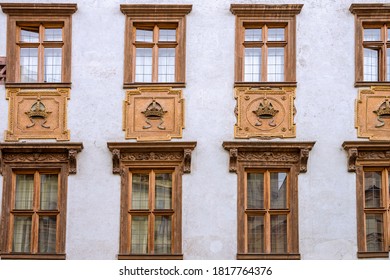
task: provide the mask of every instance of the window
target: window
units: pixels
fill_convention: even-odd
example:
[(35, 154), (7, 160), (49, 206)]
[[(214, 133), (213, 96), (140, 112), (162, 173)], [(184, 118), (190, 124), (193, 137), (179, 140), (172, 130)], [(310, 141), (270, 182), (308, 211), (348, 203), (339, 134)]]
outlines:
[(356, 173), (357, 221), (358, 258), (388, 258), (390, 249), (390, 170), (389, 159), (390, 154), (389, 143), (384, 141), (378, 142), (354, 142), (344, 142), (343, 147), (348, 152), (349, 166), (348, 170)]
[(82, 145), (78, 143), (64, 145), (55, 143), (35, 144), (1, 144), (0, 148), (2, 155), (2, 174), (4, 179), (1, 234), (1, 259), (65, 259), (66, 207), (67, 175), (76, 173), (76, 154), (82, 149)]
[(113, 155), (113, 172), (121, 175), (121, 216), (120, 249), (117, 259), (183, 259), (181, 239), (181, 205), (182, 173), (190, 173), (191, 153), (195, 146), (196, 142), (175, 142), (129, 143), (107, 143)]
[(238, 174), (238, 202), (237, 225), (238, 230), (237, 259), (300, 259), (298, 239), (298, 174), (307, 170), (307, 162), (309, 153), (315, 142), (224, 142), (223, 147), (230, 152), (230, 171)]
[(121, 4), (121, 11), (127, 16), (125, 36), (125, 69), (124, 88), (134, 88), (140, 85), (157, 85), (162, 84), (177, 87), (184, 87), (185, 83), (185, 15), (191, 11), (193, 5), (157, 5)]
[(77, 9), (77, 4), (47, 4), (6, 3), (1, 4), (3, 12), (8, 14), (7, 53), (7, 74), (6, 87), (13, 87), (28, 86), (52, 87), (61, 86), (70, 87), (71, 77), (71, 16)]
[(232, 4), (230, 9), (232, 13), (236, 15), (236, 40), (235, 77), (236, 85), (241, 85), (257, 83), (289, 83), (296, 84), (295, 63), (295, 15), (299, 14), (303, 5), (273, 5), (251, 4)]
[(355, 47), (355, 86), (374, 85), (378, 85), (385, 84), (390, 81), (390, 23), (389, 19), (390, 13), (390, 8), (384, 4), (352, 4), (350, 10), (355, 16), (355, 36), (356, 40)]

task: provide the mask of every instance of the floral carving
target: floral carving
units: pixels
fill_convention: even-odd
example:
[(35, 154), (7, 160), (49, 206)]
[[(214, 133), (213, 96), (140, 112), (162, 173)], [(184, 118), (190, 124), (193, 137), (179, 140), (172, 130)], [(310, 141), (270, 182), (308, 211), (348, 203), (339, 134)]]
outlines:
[(238, 155), (238, 160), (243, 161), (241, 160), (250, 161), (277, 161), (292, 162), (296, 162), (298, 161), (300, 157), (298, 154), (294, 153), (290, 153), (270, 152), (239, 152)]
[(183, 158), (183, 153), (177, 152), (148, 152), (146, 153), (125, 153), (121, 155), (121, 160), (138, 161), (181, 161)]
[(2, 161), (13, 162), (58, 162), (67, 161), (67, 157), (68, 158), (66, 154), (58, 153), (16, 153), (12, 154), (4, 154), (2, 158), (4, 160)]

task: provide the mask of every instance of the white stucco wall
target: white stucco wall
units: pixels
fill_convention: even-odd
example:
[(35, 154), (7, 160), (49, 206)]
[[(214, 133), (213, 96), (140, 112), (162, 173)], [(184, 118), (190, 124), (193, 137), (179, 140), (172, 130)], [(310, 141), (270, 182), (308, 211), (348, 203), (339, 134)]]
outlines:
[[(182, 3), (193, 4), (192, 12), (187, 16), (186, 74), (186, 87), (184, 91), (186, 115), (183, 138), (173, 141), (198, 141), (193, 153), (191, 174), (183, 175), (183, 252), (186, 259), (235, 259), (237, 235), (237, 175), (228, 171), (228, 152), (222, 148), (222, 142), (234, 140), (233, 131), (235, 122), (233, 90), (234, 76), (234, 46), (235, 16), (229, 11), (231, 3), (265, 3), (269, 4), (292, 3), (303, 3), (304, 7), (297, 17), (297, 73), (296, 114), (297, 136), (293, 141), (317, 141), (309, 157), (308, 172), (299, 176), (299, 220), (300, 252), (303, 259), (355, 259), (357, 250), (356, 233), (356, 214), (355, 173), (347, 173), (347, 155), (340, 145), (347, 140), (357, 140), (354, 124), (354, 103), (358, 91), (354, 86), (354, 17), (349, 11), (351, 0), (260, 1), (199, 0), (121, 1), (114, 0), (100, 1), (94, 0), (72, 1), (32, 1), (28, 2), (77, 3), (78, 11), (73, 15), (72, 52), (72, 83), (71, 98), (68, 105), (68, 126), (71, 131), (71, 142), (83, 142), (85, 148), (78, 156), (78, 174), (69, 176), (66, 248), (67, 259), (116, 259), (119, 243), (120, 176), (112, 174), (111, 154), (107, 148), (107, 142), (125, 141), (122, 129), (123, 73), (125, 15), (120, 12), (119, 5), (123, 3)], [(8, 103), (5, 99), (5, 91), (2, 85), (0, 92), (0, 138), (4, 140), (4, 132), (7, 128)], [(6, 56), (6, 15), (0, 12), (0, 56)], [(9, 1), (0, 0), (0, 2), (27, 2), (15, 0)], [(359, 0), (359, 4), (374, 2)], [(389, 1), (374, 1), (378, 3)]]

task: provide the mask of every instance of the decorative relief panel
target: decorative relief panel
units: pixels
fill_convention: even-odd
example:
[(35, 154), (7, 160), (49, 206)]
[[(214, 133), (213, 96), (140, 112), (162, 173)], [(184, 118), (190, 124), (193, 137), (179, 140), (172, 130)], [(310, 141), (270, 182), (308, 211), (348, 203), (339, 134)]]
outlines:
[(7, 98), (10, 102), (9, 107), (9, 127), (5, 134), (5, 141), (17, 141), (20, 139), (55, 139), (61, 141), (70, 140), (70, 133), (67, 127), (67, 101), (70, 95), (70, 89), (44, 89), (38, 90), (13, 88), (7, 90), (6, 94)]
[(367, 138), (371, 140), (390, 140), (390, 87), (371, 87), (371, 89), (364, 89), (359, 91), (359, 97), (356, 103), (356, 110), (355, 125), (357, 129), (358, 137)]
[(184, 125), (184, 101), (181, 90), (169, 88), (139, 88), (135, 90), (128, 90), (126, 93), (126, 99), (124, 103), (123, 128), (125, 132), (126, 139), (135, 138), (140, 141), (170, 140), (172, 138), (181, 138)]
[(237, 101), (236, 113), (237, 117), (237, 122), (235, 126), (235, 138), (254, 138), (269, 139), (278, 137), (285, 138), (295, 137), (296, 133), (294, 119), (295, 109), (294, 105), (295, 93), (295, 88), (235, 88), (235, 97)]

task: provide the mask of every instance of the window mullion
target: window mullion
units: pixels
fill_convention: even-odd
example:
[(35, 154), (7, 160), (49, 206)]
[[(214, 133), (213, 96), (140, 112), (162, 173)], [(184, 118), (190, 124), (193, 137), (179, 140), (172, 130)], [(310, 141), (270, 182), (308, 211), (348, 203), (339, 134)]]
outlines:
[(158, 53), (159, 49), (158, 45), (159, 35), (159, 29), (157, 25), (154, 26), (153, 35), (153, 44), (154, 42), (152, 53), (152, 82), (158, 82)]
[(149, 195), (150, 193), (149, 199), (150, 207), (149, 222), (149, 253), (155, 254), (154, 253), (154, 238), (155, 218), (155, 174), (154, 170), (151, 170), (149, 178)]
[(38, 57), (38, 82), (43, 82), (44, 80), (44, 53), (45, 51), (43, 43), (44, 41), (44, 32), (45, 30), (43, 25), (40, 25), (39, 30), (39, 38)]
[(261, 63), (261, 81), (268, 81), (267, 76), (268, 71), (267, 66), (268, 47), (268, 40), (267, 42), (268, 36), (268, 27), (265, 25), (264, 24), (262, 34), (264, 43), (262, 48), (261, 49), (262, 54)]
[(33, 205), (32, 226), (32, 238), (31, 249), (32, 253), (37, 253), (38, 251), (39, 229), (39, 215), (38, 210), (39, 212), (40, 190), (40, 175), (38, 171), (37, 170), (34, 174), (34, 200)]
[(270, 173), (268, 170), (264, 172), (264, 207), (266, 211), (264, 215), (264, 245), (265, 253), (270, 253), (271, 251), (271, 227), (270, 206)]

